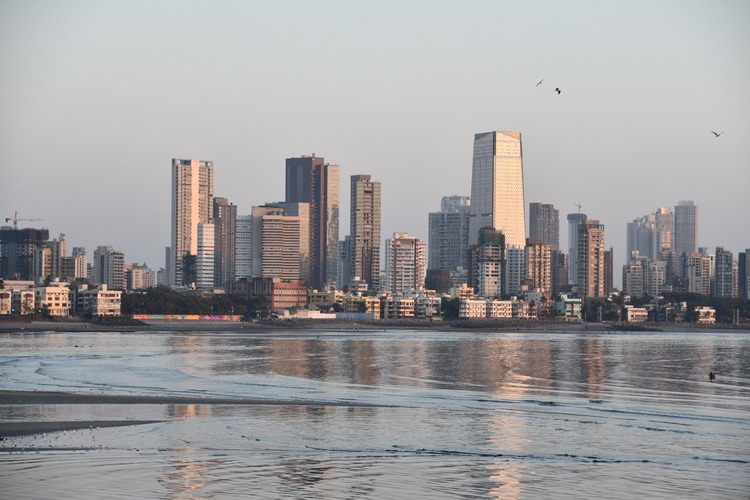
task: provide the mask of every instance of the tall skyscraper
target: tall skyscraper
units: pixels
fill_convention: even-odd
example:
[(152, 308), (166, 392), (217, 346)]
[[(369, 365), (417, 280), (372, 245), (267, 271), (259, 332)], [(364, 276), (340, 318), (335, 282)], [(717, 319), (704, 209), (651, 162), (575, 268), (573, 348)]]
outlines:
[(221, 287), (225, 287), (228, 282), (235, 280), (236, 256), (236, 231), (237, 209), (236, 205), (232, 204), (225, 198), (215, 197), (213, 200), (213, 219), (215, 239), (214, 246), (214, 286)]
[(411, 291), (424, 289), (427, 263), (427, 249), (425, 243), (405, 233), (394, 233), (392, 238), (387, 239), (385, 244), (386, 254), (386, 283), (385, 287), (394, 293), (403, 293)]
[(351, 206), (350, 218), (351, 254), (351, 261), (352, 267), (349, 275), (352, 280), (358, 278), (366, 282), (371, 289), (377, 289), (380, 283), (380, 250), (381, 228), (381, 183), (372, 180), (370, 175), (352, 175), (351, 180), (351, 194), (350, 198)]
[(442, 198), (440, 212), (428, 214), (429, 237), (428, 242), (428, 268), (455, 271), (460, 268), (468, 271), (468, 263), (470, 204), (470, 198), (463, 196), (447, 196)]
[(553, 250), (559, 249), (559, 212), (552, 204), (529, 203), (529, 238), (534, 239), (540, 242), (549, 244)]
[(579, 226), (588, 219), (587, 218), (586, 214), (580, 213), (567, 214), (568, 226), (568, 242), (569, 252), (568, 273), (569, 284), (578, 284), (578, 257), (577, 255)]
[(524, 248), (526, 237), (521, 132), (498, 132), (475, 133), (473, 153), (469, 244), (477, 243), (480, 228), (487, 227), (502, 231), (505, 236), (506, 247)]
[(605, 260), (604, 237), (604, 225), (597, 220), (587, 220), (579, 226), (578, 235), (577, 257), (578, 261), (578, 280), (579, 292), (585, 297), (605, 297)]
[(300, 279), (303, 279), (308, 285), (315, 280), (310, 263), (311, 259), (310, 228), (311, 215), (309, 203), (299, 202), (279, 202), (272, 205), (281, 207), (284, 211), (285, 215), (290, 216), (298, 217), (299, 221), (300, 275)]
[(715, 285), (715, 295), (721, 297), (731, 297), (735, 296), (734, 275), (734, 262), (732, 252), (726, 251), (722, 246), (716, 247), (714, 279)]
[(215, 244), (216, 240), (215, 233), (215, 225), (211, 223), (202, 223), (198, 225), (198, 231), (197, 235), (198, 245), (196, 257), (196, 278), (195, 287), (201, 289), (207, 289), (215, 287), (215, 255)]
[(314, 155), (286, 159), (286, 202), (302, 202), (310, 204), (310, 224), (309, 228), (310, 256), (310, 271), (311, 281), (307, 286), (321, 290), (330, 282), (335, 282), (337, 275), (339, 228), (339, 166), (328, 164), (321, 158)]
[(198, 250), (198, 224), (212, 222), (213, 216), (213, 161), (208, 161), (181, 159), (172, 159), (172, 190), (171, 243), (169, 254), (168, 280), (170, 285), (184, 285), (183, 270), (186, 266), (186, 257), (188, 264), (194, 263)]
[(238, 279), (252, 277), (252, 215), (239, 215), (236, 219), (236, 238), (235, 242), (236, 246), (235, 255), (235, 278)]
[(698, 215), (698, 208), (693, 201), (680, 201), (675, 208), (674, 217), (675, 231), (674, 250), (679, 259), (684, 252), (693, 253), (697, 251)]

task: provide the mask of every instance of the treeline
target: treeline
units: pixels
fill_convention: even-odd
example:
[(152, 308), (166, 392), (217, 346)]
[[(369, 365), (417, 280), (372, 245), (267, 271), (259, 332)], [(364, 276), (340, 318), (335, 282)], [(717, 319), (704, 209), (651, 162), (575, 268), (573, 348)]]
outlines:
[(739, 314), (741, 318), (750, 318), (750, 300), (738, 298), (708, 296), (695, 293), (675, 292), (664, 292), (662, 295), (666, 303), (677, 303), (686, 302), (688, 311), (693, 312), (697, 307), (704, 306), (714, 307), (716, 314), (716, 321), (720, 323), (728, 323), (732, 322), (734, 311), (739, 310)]
[(141, 291), (123, 292), (121, 310), (124, 315), (141, 314), (175, 314), (226, 315), (231, 314), (252, 317), (265, 310), (266, 304), (264, 300), (223, 294), (205, 294), (198, 292), (179, 293), (163, 285), (161, 285)]

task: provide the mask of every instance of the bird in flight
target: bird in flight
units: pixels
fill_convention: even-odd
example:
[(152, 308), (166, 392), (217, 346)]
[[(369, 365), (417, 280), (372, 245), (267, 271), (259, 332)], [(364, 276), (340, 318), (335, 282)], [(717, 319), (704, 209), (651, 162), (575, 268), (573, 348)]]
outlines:
[(536, 85), (536, 87), (537, 87), (542, 84), (542, 83), (544, 80), (545, 79), (541, 79)]
[(561, 90), (559, 88), (555, 88), (555, 90), (558, 94), (559, 95), (561, 94)]
[(714, 137), (719, 137), (720, 135), (724, 133), (724, 131), (720, 132), (721, 133), (717, 133), (714, 131), (710, 131), (716, 136)]

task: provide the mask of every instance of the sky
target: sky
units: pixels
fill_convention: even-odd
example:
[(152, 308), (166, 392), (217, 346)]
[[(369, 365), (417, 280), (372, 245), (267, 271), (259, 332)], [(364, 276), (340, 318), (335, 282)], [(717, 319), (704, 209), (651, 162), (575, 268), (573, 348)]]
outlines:
[(0, 216), (39, 219), (18, 225), (49, 228), (51, 238), (64, 232), (69, 247), (109, 245), (124, 252), (126, 262), (147, 263), (153, 270), (164, 266), (164, 248), (170, 244), (171, 158), (190, 158), (214, 161), (214, 193), (238, 205), (238, 214), (249, 214), (252, 206), (284, 199), (285, 158), (314, 154), (341, 168), (341, 239), (349, 232), (349, 176), (366, 173), (382, 183), (382, 239), (403, 231), (427, 241), (429, 212), (438, 212), (443, 195), (470, 195), (473, 138), (476, 133), (498, 130), (522, 132), (525, 202), (551, 203), (560, 211), (561, 247), (567, 249), (567, 214), (580, 210), (605, 225), (606, 246), (614, 249), (616, 287), (626, 258), (626, 222), (685, 199), (699, 205), (699, 247), (722, 246), (736, 254), (750, 247), (750, 29), (750, 3), (745, 0), (521, 1), (218, 1), (0, 0)]

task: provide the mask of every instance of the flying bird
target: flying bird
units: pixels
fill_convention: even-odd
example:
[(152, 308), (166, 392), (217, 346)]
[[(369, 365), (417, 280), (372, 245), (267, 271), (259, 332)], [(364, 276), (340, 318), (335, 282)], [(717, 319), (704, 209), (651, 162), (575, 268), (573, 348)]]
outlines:
[(721, 133), (717, 133), (714, 131), (710, 131), (716, 136), (714, 137), (719, 137), (720, 135), (724, 133), (724, 131), (720, 132)]
[(536, 85), (536, 87), (537, 87), (542, 84), (542, 83), (544, 80), (545, 79), (541, 79)]
[(559, 88), (555, 88), (555, 90), (558, 94), (559, 95), (561, 94), (561, 90)]

